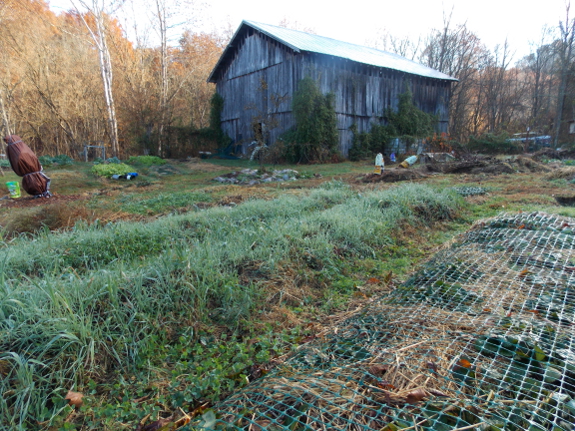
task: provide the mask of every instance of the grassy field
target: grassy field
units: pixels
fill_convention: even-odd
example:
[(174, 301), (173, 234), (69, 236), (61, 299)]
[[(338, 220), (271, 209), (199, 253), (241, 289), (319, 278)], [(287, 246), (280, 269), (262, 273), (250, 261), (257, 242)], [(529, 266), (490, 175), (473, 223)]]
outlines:
[[(416, 181), (393, 183), (363, 181), (373, 166), (363, 163), (304, 166), (266, 166), (265, 170), (296, 169), (299, 180), (243, 185), (220, 183), (213, 178), (260, 165), (240, 160), (191, 160), (148, 166), (133, 166), (140, 175), (132, 181), (104, 179), (92, 175), (92, 164), (78, 163), (47, 168), (55, 197), (50, 200), (0, 200), (2, 239), (0, 259), (0, 419), (3, 429), (133, 429), (145, 418), (157, 419), (181, 411), (194, 415), (260, 375), (339, 316), (403, 281), (419, 263), (456, 234), (467, 229), (474, 221), (504, 212), (541, 211), (574, 217), (575, 208), (558, 206), (554, 196), (573, 194), (573, 170), (563, 162), (554, 162), (549, 173), (430, 175)], [(82, 406), (70, 406), (66, 397), (70, 390), (83, 395)], [(18, 179), (7, 172), (2, 182)]]

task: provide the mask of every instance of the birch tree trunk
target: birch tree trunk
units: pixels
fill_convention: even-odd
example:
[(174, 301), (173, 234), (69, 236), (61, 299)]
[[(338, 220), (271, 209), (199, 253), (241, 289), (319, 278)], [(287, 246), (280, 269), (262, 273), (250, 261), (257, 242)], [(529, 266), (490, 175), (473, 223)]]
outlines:
[(8, 116), (7, 115), (4, 103), (2, 92), (1, 88), (0, 90), (0, 109), (2, 114), (2, 118), (5, 135), (9, 135), (11, 134), (11, 130), (9, 126)]
[(85, 8), (93, 15), (96, 25), (96, 32), (92, 30), (72, 0), (71, 1), (74, 7), (83, 21), (88, 30), (98, 52), (103, 87), (108, 119), (108, 132), (111, 144), (112, 156), (117, 158), (119, 154), (119, 149), (118, 130), (112, 84), (113, 82), (113, 75), (111, 58), (107, 43), (106, 34), (106, 29), (104, 13), (105, 0), (92, 0), (90, 7), (85, 0), (78, 0), (81, 5)]
[(158, 130), (158, 156), (162, 158), (164, 150), (165, 133), (167, 124), (168, 114), (168, 93), (169, 89), (168, 66), (167, 24), (166, 4), (165, 0), (155, 0), (157, 20), (158, 21), (160, 41), (160, 64), (161, 68), (160, 73), (160, 120)]

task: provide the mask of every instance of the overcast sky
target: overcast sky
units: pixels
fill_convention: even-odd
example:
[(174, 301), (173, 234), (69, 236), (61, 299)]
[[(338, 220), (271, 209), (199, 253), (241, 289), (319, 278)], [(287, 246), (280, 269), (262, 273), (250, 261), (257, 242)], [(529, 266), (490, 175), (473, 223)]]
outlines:
[[(565, 0), (381, 0), (322, 1), (304, 0), (272, 1), (268, 0), (208, 0), (208, 4), (202, 13), (204, 27), (224, 27), (229, 23), (235, 30), (243, 19), (276, 25), (283, 19), (299, 23), (302, 27), (313, 28), (317, 34), (357, 44), (364, 44), (369, 40), (373, 40), (382, 28), (399, 37), (409, 36), (414, 39), (428, 34), (431, 29), (442, 27), (444, 14), (452, 14), (451, 24), (467, 23), (468, 28), (477, 34), (484, 43), (490, 48), (503, 43), (507, 37), (510, 46), (516, 53), (515, 60), (529, 53), (531, 42), (539, 42), (544, 25), (556, 27), (560, 20), (565, 20)], [(70, 8), (70, 0), (48, 0), (55, 13)], [(143, 5), (145, 0), (132, 0)], [(575, 1), (571, 15), (575, 17)]]

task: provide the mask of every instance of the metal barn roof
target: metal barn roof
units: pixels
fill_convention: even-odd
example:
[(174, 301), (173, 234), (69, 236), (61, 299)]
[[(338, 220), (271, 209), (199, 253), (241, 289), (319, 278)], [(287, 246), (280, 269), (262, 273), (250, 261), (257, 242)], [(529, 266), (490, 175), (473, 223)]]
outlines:
[(275, 40), (286, 45), (296, 52), (310, 52), (338, 57), (364, 64), (396, 70), (420, 76), (445, 80), (457, 81), (457, 79), (431, 68), (405, 58), (397, 54), (316, 35), (281, 27), (244, 20), (234, 35), (230, 44), (225, 50), (210, 76), (209, 81), (213, 83), (212, 78), (240, 30), (246, 25), (255, 29)]

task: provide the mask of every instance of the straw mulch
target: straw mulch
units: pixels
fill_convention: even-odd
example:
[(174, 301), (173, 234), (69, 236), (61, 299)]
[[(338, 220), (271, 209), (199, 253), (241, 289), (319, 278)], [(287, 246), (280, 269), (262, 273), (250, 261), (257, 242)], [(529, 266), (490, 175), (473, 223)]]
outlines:
[(304, 345), (282, 364), (214, 408), (218, 417), (215, 429), (260, 430), (394, 430), (537, 429), (570, 429), (567, 424), (575, 422), (575, 403), (568, 404), (575, 393), (575, 355), (569, 350), (575, 343), (572, 327), (575, 323), (575, 252), (575, 220), (538, 213), (502, 216), (476, 223), (471, 230), (442, 250), (394, 291), (381, 297), (319, 335), (314, 342)]

